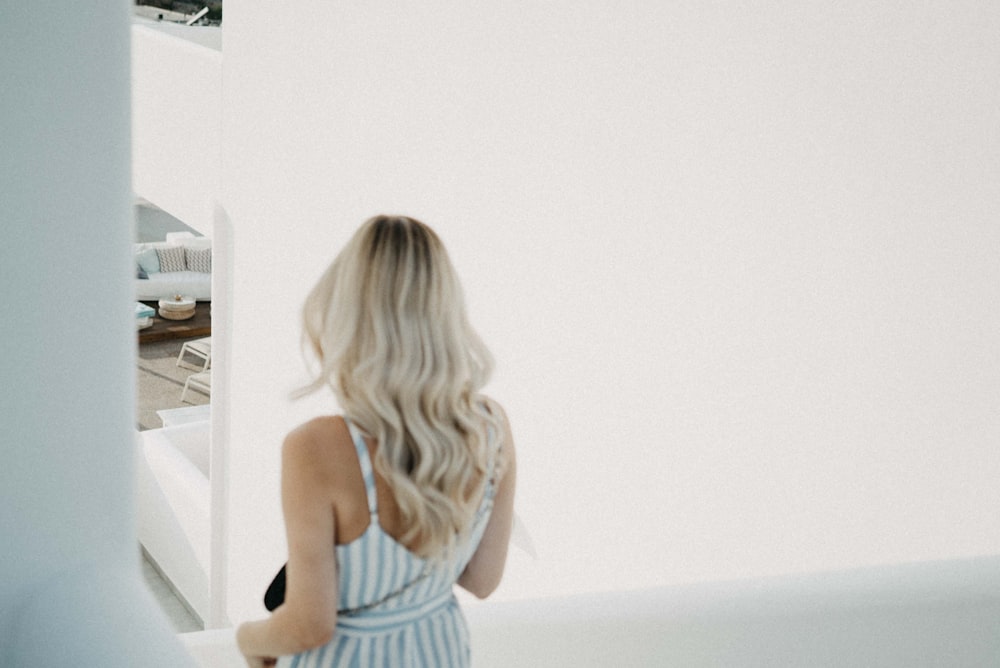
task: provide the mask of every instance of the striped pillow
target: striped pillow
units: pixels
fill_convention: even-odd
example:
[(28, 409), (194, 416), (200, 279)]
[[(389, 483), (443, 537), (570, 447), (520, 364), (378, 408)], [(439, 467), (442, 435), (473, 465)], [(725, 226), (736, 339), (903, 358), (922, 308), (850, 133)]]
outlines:
[(201, 249), (185, 248), (186, 265), (188, 270), (206, 273), (211, 273), (211, 261), (212, 257), (210, 248)]
[(186, 267), (184, 247), (178, 246), (171, 246), (156, 249), (161, 272), (171, 272), (184, 271)]

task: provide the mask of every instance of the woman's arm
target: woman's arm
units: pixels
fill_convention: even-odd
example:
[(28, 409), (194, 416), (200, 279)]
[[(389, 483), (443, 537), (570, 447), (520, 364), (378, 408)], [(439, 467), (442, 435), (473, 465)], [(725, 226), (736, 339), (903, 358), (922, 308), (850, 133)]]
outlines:
[(236, 633), (239, 647), (251, 666), (259, 665), (262, 658), (293, 654), (324, 644), (332, 638), (336, 622), (337, 583), (334, 528), (333, 491), (336, 487), (333, 479), (330, 441), (319, 438), (314, 421), (296, 429), (286, 437), (282, 450), (282, 502), (289, 549), (285, 601), (268, 619), (242, 624)]
[(503, 473), (495, 499), (490, 518), (478, 548), (458, 580), (458, 584), (479, 598), (485, 598), (495, 591), (501, 580), (504, 571), (513, 523), (513, 511), (516, 481), (516, 454), (510, 427), (506, 415), (500, 410), (502, 429), (502, 455), (504, 459)]

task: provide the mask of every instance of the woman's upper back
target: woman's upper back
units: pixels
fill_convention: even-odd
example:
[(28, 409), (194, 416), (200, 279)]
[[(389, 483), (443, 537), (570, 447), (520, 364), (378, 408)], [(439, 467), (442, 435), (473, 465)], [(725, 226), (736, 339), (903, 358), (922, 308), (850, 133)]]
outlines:
[[(327, 416), (314, 419), (295, 430), (303, 437), (317, 444), (312, 462), (323, 471), (330, 482), (328, 490), (334, 516), (336, 545), (349, 544), (364, 534), (371, 522), (364, 471), (370, 466), (376, 495), (378, 524), (385, 533), (400, 543), (405, 530), (400, 511), (388, 481), (371, 465), (377, 454), (377, 443), (355, 426), (353, 436), (347, 420), (340, 416)], [(505, 456), (497, 446), (501, 444), (495, 439), (487, 445), (496, 449), (497, 456)], [(414, 541), (404, 547), (415, 552), (418, 548)], [(365, 448), (364, 454), (359, 449), (359, 439)], [(366, 456), (367, 462), (361, 461)]]
[[(342, 559), (348, 548), (355, 551), (367, 544), (371, 556), (371, 544), (376, 542), (394, 557), (397, 570), (403, 561), (420, 564), (427, 562), (416, 554), (417, 545), (402, 543), (401, 538), (406, 530), (389, 482), (371, 466), (379, 445), (357, 429), (352, 430), (343, 416), (318, 417), (300, 426), (289, 435), (289, 442), (297, 444), (295, 459), (305, 462), (310, 476), (318, 477), (323, 483), (311, 487), (322, 495), (333, 521), (333, 542), (337, 545), (338, 561)], [(457, 547), (452, 564), (466, 567), (453, 572), (452, 579), (482, 598), (497, 586), (503, 571), (512, 522), (516, 467), (514, 447), (506, 417), (499, 405), (494, 407), (502, 427), (487, 440), (486, 447), (491, 448), (489, 479), (476, 502), (477, 512), (465, 542)], [(377, 540), (367, 542), (363, 539), (377, 534)]]
[[(426, 559), (398, 540), (403, 531), (401, 526), (383, 526), (382, 517), (398, 516), (397, 510), (383, 511), (383, 501), (391, 501), (393, 495), (383, 480), (384, 494), (377, 494), (377, 476), (372, 465), (371, 444), (354, 425), (348, 422), (365, 488), (368, 522), (360, 534), (345, 533), (345, 542), (338, 541), (336, 548), (340, 587), (338, 604), (342, 614), (350, 616), (373, 609), (376, 617), (387, 610), (398, 617), (403, 610), (422, 614), (451, 600), (452, 588), (473, 555), (486, 528), (497, 487), (493, 479), (487, 482), (475, 516), (466, 536), (447, 557), (439, 560)], [(408, 616), (402, 615), (398, 621), (409, 621)]]

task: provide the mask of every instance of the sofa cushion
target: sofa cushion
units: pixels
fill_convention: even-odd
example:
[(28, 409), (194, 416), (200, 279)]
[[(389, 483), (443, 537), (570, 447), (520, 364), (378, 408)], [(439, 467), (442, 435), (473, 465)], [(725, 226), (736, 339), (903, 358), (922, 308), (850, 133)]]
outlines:
[(172, 246), (155, 249), (158, 257), (161, 272), (172, 272), (183, 271), (187, 269), (186, 265), (184, 248), (180, 246)]
[(211, 300), (211, 273), (187, 271), (150, 274), (149, 280), (134, 280), (135, 295), (137, 300), (154, 300), (170, 298), (177, 294), (181, 294), (202, 301)]
[(195, 237), (188, 239), (184, 239), (179, 244), (188, 249), (194, 249), (198, 250), (205, 249), (210, 249), (212, 245), (211, 239), (204, 237)]
[(170, 245), (185, 245), (185, 241), (196, 237), (193, 232), (187, 231), (179, 231), (177, 232), (170, 232), (165, 234), (165, 242)]
[(189, 270), (206, 273), (211, 273), (211, 265), (212, 253), (210, 248), (200, 249), (196, 249), (187, 247), (184, 249), (185, 253), (186, 268)]
[(137, 251), (136, 258), (139, 267), (148, 274), (155, 273), (160, 271), (160, 266), (157, 251), (153, 248), (147, 248)]

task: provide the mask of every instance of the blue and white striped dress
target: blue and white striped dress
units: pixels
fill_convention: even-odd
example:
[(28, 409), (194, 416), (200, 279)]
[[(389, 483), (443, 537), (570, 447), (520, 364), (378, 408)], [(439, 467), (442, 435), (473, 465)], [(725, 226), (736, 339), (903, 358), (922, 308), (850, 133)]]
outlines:
[(450, 561), (432, 566), (384, 532), (379, 524), (374, 474), (370, 457), (360, 430), (347, 422), (362, 467), (371, 521), (364, 534), (346, 545), (335, 545), (339, 583), (338, 616), (335, 634), (330, 643), (292, 656), (280, 657), (278, 668), (388, 667), (399, 668), (433, 668), (466, 667), (470, 665), (470, 646), (466, 624), (453, 592), (453, 586), (473, 555), (482, 537), (492, 509), (496, 486), (492, 473), (467, 543), (458, 548)]

